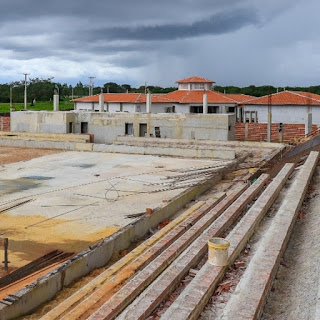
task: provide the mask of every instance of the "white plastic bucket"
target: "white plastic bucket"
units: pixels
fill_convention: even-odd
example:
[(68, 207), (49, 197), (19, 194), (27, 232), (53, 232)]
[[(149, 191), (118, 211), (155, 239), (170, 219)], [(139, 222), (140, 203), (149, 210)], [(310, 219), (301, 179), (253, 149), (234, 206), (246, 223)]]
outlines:
[(228, 249), (230, 245), (229, 241), (228, 241), (223, 238), (215, 237), (216, 238), (211, 238), (208, 242), (208, 262), (213, 265), (216, 266), (226, 266), (228, 262)]

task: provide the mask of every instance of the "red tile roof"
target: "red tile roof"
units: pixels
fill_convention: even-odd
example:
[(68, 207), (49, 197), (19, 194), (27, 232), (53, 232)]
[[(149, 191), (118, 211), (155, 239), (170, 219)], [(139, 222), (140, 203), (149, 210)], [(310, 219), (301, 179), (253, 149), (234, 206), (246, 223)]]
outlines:
[(241, 102), (249, 100), (255, 98), (255, 97), (249, 95), (241, 94), (226, 94), (226, 96), (238, 102)]
[[(271, 104), (274, 105), (320, 105), (320, 95), (315, 94), (306, 92), (296, 91), (281, 91), (283, 92), (276, 93), (271, 95)], [(268, 95), (256, 98), (241, 102), (246, 105), (268, 105)]]
[(215, 83), (215, 81), (210, 80), (196, 76), (191, 76), (193, 77), (189, 77), (181, 80), (176, 81), (176, 83)]
[[(181, 90), (177, 90), (167, 94), (152, 94), (152, 103), (195, 103), (202, 104), (203, 100), (203, 94), (206, 92), (208, 96), (208, 103), (229, 103), (234, 104), (238, 102), (227, 95), (214, 91), (207, 91), (201, 90), (191, 91)], [(106, 94), (105, 92), (104, 97), (104, 102), (115, 103), (119, 102), (126, 103), (146, 103), (146, 95), (141, 93), (112, 93)], [(94, 95), (72, 100), (75, 102), (92, 102), (99, 103), (99, 95)]]
[[(144, 94), (138, 93), (107, 93), (109, 94), (104, 94), (104, 101), (107, 102), (115, 102), (132, 103), (136, 103), (140, 102), (141, 96), (144, 96)], [(99, 102), (99, 94), (96, 95), (79, 98), (72, 101), (76, 102)], [(145, 102), (145, 97), (144, 100)]]
[(176, 101), (176, 102), (181, 103), (198, 103), (202, 104), (203, 100), (203, 94), (206, 92), (208, 96), (208, 103), (230, 103), (235, 105), (236, 101), (228, 97), (224, 94), (214, 91), (206, 91), (202, 90), (190, 91), (182, 90), (179, 90), (166, 94), (166, 97)]

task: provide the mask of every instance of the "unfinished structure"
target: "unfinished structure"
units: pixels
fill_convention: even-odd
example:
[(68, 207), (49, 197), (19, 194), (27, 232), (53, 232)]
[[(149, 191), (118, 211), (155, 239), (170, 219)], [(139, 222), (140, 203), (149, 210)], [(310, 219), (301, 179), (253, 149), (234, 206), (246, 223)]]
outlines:
[(15, 112), (11, 113), (11, 132), (18, 132), (41, 133), (80, 133), (93, 134), (95, 143), (104, 143), (109, 144), (114, 142), (118, 136), (152, 137), (159, 138), (179, 139), (214, 140), (230, 141), (234, 139), (235, 118), (234, 114), (212, 114), (208, 115), (174, 114), (148, 114), (108, 113), (76, 112), (33, 112)]

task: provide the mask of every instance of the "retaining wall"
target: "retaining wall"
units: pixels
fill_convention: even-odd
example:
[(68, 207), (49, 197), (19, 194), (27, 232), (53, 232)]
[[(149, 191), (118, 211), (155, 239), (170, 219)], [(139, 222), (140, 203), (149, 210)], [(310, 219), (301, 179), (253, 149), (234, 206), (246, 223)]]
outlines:
[(26, 139), (20, 139), (16, 137), (0, 137), (0, 146), (20, 147), (29, 148), (60, 149), (70, 151), (92, 151), (96, 152), (119, 153), (154, 155), (197, 158), (214, 158), (230, 160), (235, 159), (236, 155), (235, 150), (227, 150), (222, 149), (216, 150), (212, 149), (198, 148), (189, 149), (173, 147), (168, 146), (168, 147), (138, 146), (116, 145), (95, 144), (70, 141), (55, 141), (39, 139), (31, 140), (31, 136)]

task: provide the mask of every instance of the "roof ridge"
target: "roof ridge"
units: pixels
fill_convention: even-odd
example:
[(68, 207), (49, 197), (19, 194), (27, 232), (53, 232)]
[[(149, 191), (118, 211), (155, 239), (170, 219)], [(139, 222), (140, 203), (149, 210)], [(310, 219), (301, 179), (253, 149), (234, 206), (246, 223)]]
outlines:
[[(245, 104), (243, 103), (253, 101), (255, 100), (262, 99), (269, 96), (269, 94), (266, 94), (268, 95), (264, 95), (259, 97), (254, 97), (254, 98), (243, 101), (242, 102), (241, 104)], [(271, 96), (283, 93), (284, 92), (290, 92), (288, 91), (284, 90), (286, 91), (275, 92), (277, 93), (271, 93)]]
[(138, 97), (136, 98), (135, 102), (136, 104), (139, 100), (142, 94), (143, 93), (139, 93)]
[(215, 93), (224, 97), (232, 102), (238, 103), (237, 102), (237, 101), (233, 99), (226, 96), (226, 94), (216, 91), (212, 90), (208, 90), (206, 91), (205, 89), (205, 92), (211, 92)]
[(180, 103), (184, 101), (189, 95), (191, 92), (192, 91), (185, 91), (188, 93), (183, 96), (183, 97), (180, 101)]
[[(319, 95), (319, 99), (313, 98), (313, 97), (301, 94), (303, 91), (293, 91), (289, 90), (291, 91), (286, 91), (289, 92), (298, 96), (309, 99), (314, 100), (318, 102), (320, 102), (320, 97)], [(308, 92), (304, 92), (304, 93), (308, 94), (308, 93), (312, 94), (314, 93)]]

